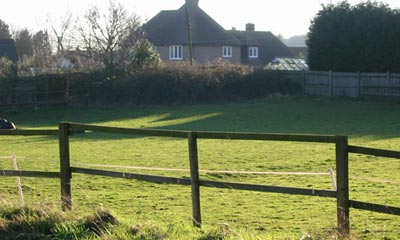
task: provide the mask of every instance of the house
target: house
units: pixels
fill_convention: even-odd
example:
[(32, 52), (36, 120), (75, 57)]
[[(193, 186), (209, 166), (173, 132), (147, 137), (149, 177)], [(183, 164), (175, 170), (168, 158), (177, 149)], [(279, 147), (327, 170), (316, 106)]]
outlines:
[(17, 62), (19, 58), (18, 57), (17, 51), (15, 45), (15, 41), (12, 39), (0, 39), (0, 58), (5, 57), (15, 62)]
[(194, 62), (201, 64), (207, 64), (214, 63), (218, 61), (224, 61), (236, 64), (242, 64), (257, 67), (262, 67), (269, 63), (275, 56), (292, 56), (287, 46), (270, 32), (263, 32), (255, 31), (255, 24), (246, 24), (246, 31), (231, 30), (227, 31), (198, 6), (200, 0), (185, 0), (185, 4), (177, 10), (162, 11), (144, 25), (144, 29), (148, 39), (157, 49), (163, 61), (189, 61), (191, 55)]

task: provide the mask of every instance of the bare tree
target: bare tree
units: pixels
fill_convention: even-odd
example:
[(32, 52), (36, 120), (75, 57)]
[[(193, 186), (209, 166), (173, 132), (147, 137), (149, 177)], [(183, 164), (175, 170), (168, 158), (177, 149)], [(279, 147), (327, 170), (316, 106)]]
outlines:
[(47, 18), (47, 22), (50, 26), (52, 32), (53, 32), (57, 48), (57, 53), (61, 53), (65, 51), (66, 49), (66, 37), (72, 29), (72, 15), (71, 13), (67, 13), (66, 15), (62, 17), (57, 20), (53, 19), (49, 14)]
[(121, 61), (119, 51), (123, 48), (127, 41), (125, 40), (134, 32), (138, 30), (140, 26), (140, 20), (137, 15), (129, 13), (126, 7), (121, 4), (110, 0), (108, 10), (105, 14), (101, 14), (98, 8), (94, 6), (89, 9), (78, 29), (79, 32), (86, 50), (93, 56), (98, 56), (101, 60), (107, 70), (114, 70), (117, 64)]

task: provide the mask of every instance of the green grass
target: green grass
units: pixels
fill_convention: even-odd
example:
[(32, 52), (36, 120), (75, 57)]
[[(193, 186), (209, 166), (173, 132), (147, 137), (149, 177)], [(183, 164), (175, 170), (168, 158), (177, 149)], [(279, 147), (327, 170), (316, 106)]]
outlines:
[[(341, 100), (294, 98), (270, 98), (262, 100), (240, 103), (230, 103), (215, 105), (169, 106), (142, 108), (58, 108), (33, 110), (17, 109), (2, 111), (2, 117), (13, 121), (20, 128), (56, 128), (59, 121), (70, 121), (118, 127), (221, 131), (349, 135), (349, 144), (395, 150), (400, 150), (400, 107), (399, 103)], [(310, 234), (315, 238), (325, 238), (335, 231), (336, 223), (336, 203), (334, 199), (206, 188), (201, 188), (201, 203), (204, 228), (209, 230), (205, 235), (197, 232), (189, 235), (204, 239), (217, 228), (217, 236), (221, 231), (221, 226), (230, 226), (230, 237), (234, 239), (299, 239), (305, 234)], [(191, 224), (190, 187), (158, 184), (74, 174), (72, 181), (72, 196), (76, 215), (91, 212), (100, 205), (110, 208), (122, 221), (135, 225), (156, 226), (164, 229)], [(329, 168), (335, 166), (334, 144), (320, 144), (260, 141), (198, 140), (200, 169), (215, 170), (269, 171), (282, 172), (328, 172)], [(179, 139), (87, 133), (71, 136), (71, 164), (80, 167), (82, 163), (91, 164), (176, 168), (189, 169), (187, 141)], [(397, 172), (400, 167), (400, 161), (396, 160), (350, 154), (350, 197), (354, 200), (400, 206), (400, 177)], [(16, 152), (21, 170), (35, 170), (58, 171), (58, 137), (0, 137), (0, 156), (8, 156)], [(352, 236), (357, 239), (396, 239), (400, 234), (400, 217), (351, 209), (351, 220)], [(201, 173), (201, 179), (332, 190), (332, 184), (329, 176), (247, 175)], [(58, 180), (22, 178), (25, 200), (29, 206), (45, 203), (58, 204), (60, 196)], [(0, 199), (17, 204), (18, 200), (14, 178), (2, 178), (0, 185)], [(189, 172), (164, 172), (118, 168), (122, 171), (181, 177), (189, 177)], [(11, 159), (0, 159), (0, 169), (12, 169)], [(178, 236), (180, 231), (166, 231), (170, 239), (186, 239)]]

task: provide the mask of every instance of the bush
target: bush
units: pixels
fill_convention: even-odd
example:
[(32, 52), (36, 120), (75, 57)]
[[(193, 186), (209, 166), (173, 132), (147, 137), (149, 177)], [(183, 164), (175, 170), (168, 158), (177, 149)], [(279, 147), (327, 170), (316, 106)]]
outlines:
[(11, 60), (5, 57), (1, 57), (3, 58), (0, 58), (0, 77), (13, 77), (17, 76), (17, 67), (15, 63)]

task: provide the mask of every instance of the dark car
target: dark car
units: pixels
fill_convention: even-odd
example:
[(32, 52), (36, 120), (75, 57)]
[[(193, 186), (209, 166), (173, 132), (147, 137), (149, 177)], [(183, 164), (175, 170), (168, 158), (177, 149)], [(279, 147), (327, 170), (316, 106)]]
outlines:
[(14, 123), (11, 122), (5, 119), (1, 118), (0, 119), (0, 129), (5, 130), (15, 130), (16, 128), (14, 124)]

